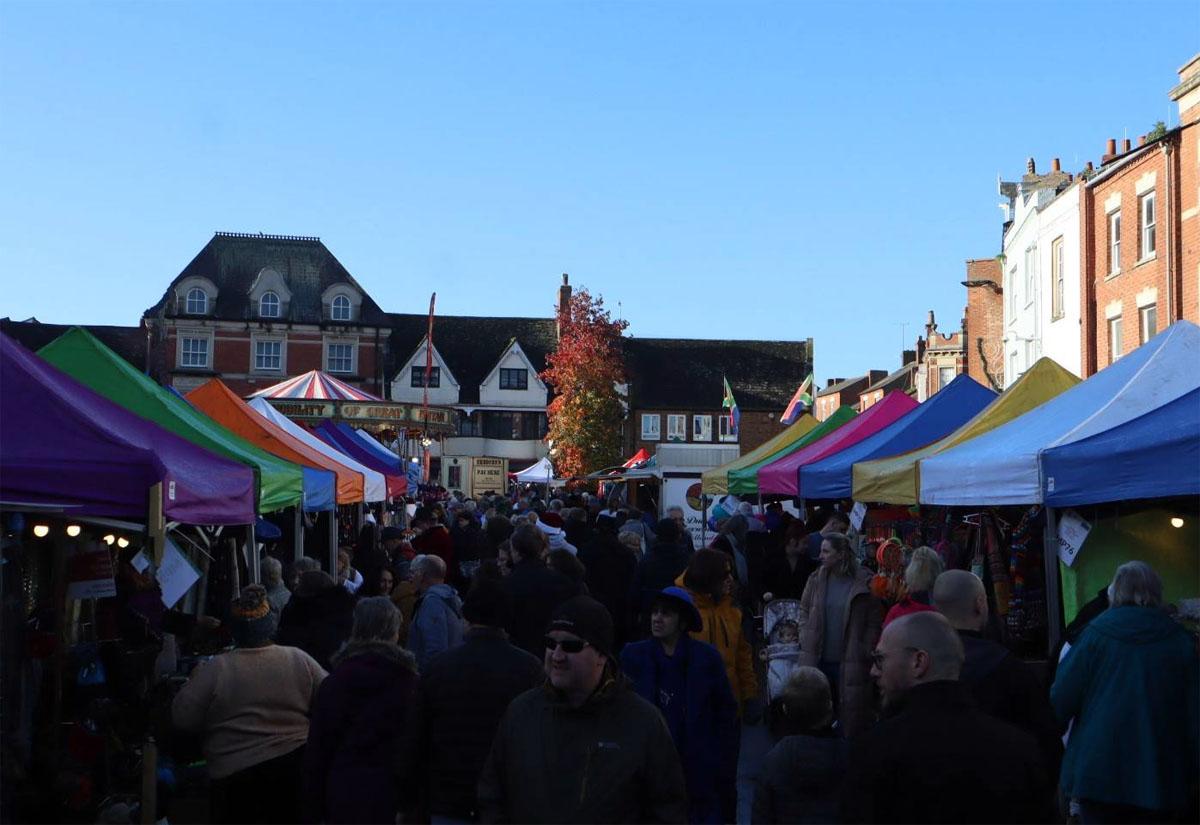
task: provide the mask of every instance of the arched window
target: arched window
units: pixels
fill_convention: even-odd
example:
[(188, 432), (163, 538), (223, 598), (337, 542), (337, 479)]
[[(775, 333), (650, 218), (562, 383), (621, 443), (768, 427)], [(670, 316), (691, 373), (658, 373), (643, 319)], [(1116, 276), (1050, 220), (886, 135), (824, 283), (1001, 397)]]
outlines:
[(207, 304), (208, 300), (207, 294), (202, 288), (194, 287), (188, 291), (186, 298), (186, 314), (202, 315), (207, 314), (208, 310)]
[(278, 318), (280, 315), (280, 300), (277, 294), (269, 290), (260, 297), (259, 314), (261, 318)]
[(335, 321), (351, 321), (351, 302), (346, 296), (338, 295), (331, 301), (331, 319)]

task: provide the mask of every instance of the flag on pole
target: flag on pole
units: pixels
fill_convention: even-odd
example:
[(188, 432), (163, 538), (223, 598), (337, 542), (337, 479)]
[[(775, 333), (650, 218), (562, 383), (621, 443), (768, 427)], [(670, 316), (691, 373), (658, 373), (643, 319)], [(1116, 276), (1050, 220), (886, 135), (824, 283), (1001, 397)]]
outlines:
[(791, 399), (780, 419), (781, 424), (790, 425), (796, 421), (805, 408), (811, 408), (813, 403), (812, 397), (809, 391), (812, 385), (813, 377), (811, 373), (804, 380)]
[(738, 427), (740, 419), (740, 413), (730, 385), (727, 379), (723, 375), (724, 393), (722, 407), (729, 410), (728, 417), (729, 423), (728, 434), (734, 436), (738, 435)]

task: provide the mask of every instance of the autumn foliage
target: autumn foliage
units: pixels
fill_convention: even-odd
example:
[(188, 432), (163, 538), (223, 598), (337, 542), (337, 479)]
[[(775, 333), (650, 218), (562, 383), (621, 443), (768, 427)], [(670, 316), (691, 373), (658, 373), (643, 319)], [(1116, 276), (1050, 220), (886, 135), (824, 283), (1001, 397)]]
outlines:
[(554, 442), (553, 464), (559, 476), (581, 476), (601, 468), (621, 463), (621, 430), (624, 413), (616, 385), (626, 382), (621, 337), (627, 323), (621, 320), (614, 321), (598, 296), (594, 299), (585, 288), (573, 293), (567, 308), (559, 314), (560, 335), (557, 350), (547, 356), (548, 367), (539, 376), (554, 389), (555, 395), (547, 409), (549, 427), (548, 438)]

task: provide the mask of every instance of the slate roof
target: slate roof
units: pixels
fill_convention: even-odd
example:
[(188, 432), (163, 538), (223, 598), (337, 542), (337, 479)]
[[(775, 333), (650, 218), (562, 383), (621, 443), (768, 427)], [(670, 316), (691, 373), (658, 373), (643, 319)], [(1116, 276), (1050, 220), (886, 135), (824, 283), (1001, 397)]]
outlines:
[(174, 287), (180, 280), (195, 276), (207, 278), (217, 286), (218, 295), (209, 317), (225, 320), (257, 320), (257, 309), (249, 302), (249, 293), (258, 274), (265, 267), (271, 267), (281, 274), (293, 296), (284, 322), (341, 326), (343, 322), (334, 322), (323, 318), (321, 295), (331, 286), (341, 283), (353, 286), (362, 296), (360, 317), (348, 325), (361, 326), (384, 326), (388, 317), (318, 238), (308, 237), (218, 232), (171, 283), (158, 302), (146, 311), (147, 316), (181, 317), (183, 313), (175, 313), (171, 299)]
[(861, 385), (865, 386), (868, 382), (869, 376), (863, 375), (848, 379), (844, 379), (836, 383), (819, 390), (816, 394), (817, 397), (852, 390), (857, 385)]
[(894, 391), (912, 392), (915, 388), (915, 377), (918, 366), (917, 362), (911, 362), (881, 379), (866, 387), (861, 394), (881, 389), (886, 393)]
[[(96, 336), (99, 340), (139, 370), (146, 370), (146, 333), (141, 327), (90, 325), (80, 325)], [(33, 319), (26, 321), (16, 321), (3, 317), (0, 321), (0, 331), (17, 341), (31, 351), (35, 351), (59, 337), (77, 325), (46, 324)]]
[[(475, 404), (479, 403), (479, 387), (511, 342), (515, 338), (537, 372), (546, 369), (546, 355), (556, 347), (556, 322), (549, 318), (454, 316), (435, 316), (433, 340), (435, 347), (460, 385), (460, 404)], [(389, 383), (421, 343), (427, 331), (427, 315), (390, 313), (385, 324), (392, 326), (386, 378)]]
[(630, 390), (631, 408), (648, 409), (659, 408), (707, 410), (720, 409), (723, 397), (722, 375), (728, 379), (741, 411), (778, 411), (786, 407), (796, 389), (812, 370), (812, 341), (774, 341), (642, 338), (625, 338), (625, 354)]

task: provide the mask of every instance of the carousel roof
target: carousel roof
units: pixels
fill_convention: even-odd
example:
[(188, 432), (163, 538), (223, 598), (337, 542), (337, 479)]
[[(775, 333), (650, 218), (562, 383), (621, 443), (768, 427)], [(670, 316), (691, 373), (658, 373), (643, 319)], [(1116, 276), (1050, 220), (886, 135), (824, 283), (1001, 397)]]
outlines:
[(249, 397), (255, 398), (290, 399), (312, 399), (342, 401), (381, 401), (382, 399), (335, 378), (319, 370), (313, 370), (258, 391)]

